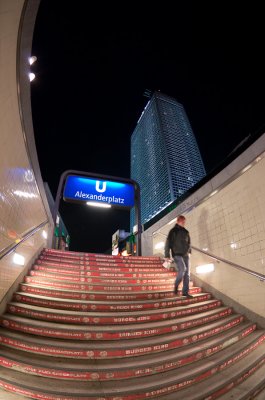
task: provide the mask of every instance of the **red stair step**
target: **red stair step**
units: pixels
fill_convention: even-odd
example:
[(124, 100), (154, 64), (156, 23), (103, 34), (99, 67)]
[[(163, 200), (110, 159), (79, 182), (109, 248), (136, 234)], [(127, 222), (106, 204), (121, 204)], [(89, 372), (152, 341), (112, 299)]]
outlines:
[(209, 340), (205, 340), (196, 345), (196, 343), (191, 346), (187, 346), (179, 351), (171, 350), (150, 356), (140, 356), (126, 360), (122, 359), (98, 360), (96, 364), (94, 360), (82, 360), (74, 359), (61, 361), (63, 360), (54, 357), (50, 358), (46, 356), (42, 356), (10, 349), (0, 348), (0, 365), (10, 368), (41, 376), (54, 377), (61, 379), (84, 380), (108, 380), (125, 379), (155, 374), (175, 368), (178, 368), (214, 354), (226, 347), (231, 346), (231, 352), (243, 352), (248, 353), (256, 348), (264, 339), (262, 334), (258, 330), (251, 335), (245, 336), (245, 330), (238, 326), (237, 328), (221, 334)]
[[(121, 325), (118, 330), (116, 325), (90, 325), (88, 330), (87, 326), (78, 325), (60, 324), (46, 321), (44, 326), (43, 321), (34, 320), (9, 314), (5, 314), (0, 317), (0, 325), (11, 330), (12, 330), (48, 337), (52, 337), (77, 340), (106, 340), (129, 339), (153, 336), (177, 332), (195, 327), (218, 320), (222, 323), (222, 319), (232, 314), (232, 309), (229, 307), (218, 307), (218, 308), (198, 314), (192, 315), (185, 317), (140, 324), (129, 324)], [(238, 315), (233, 314), (233, 318), (238, 320)]]
[(95, 312), (87, 312), (60, 310), (38, 307), (20, 303), (10, 302), (7, 306), (7, 311), (12, 314), (24, 316), (31, 318), (40, 319), (44, 321), (54, 321), (66, 323), (85, 324), (85, 325), (94, 324), (122, 324), (150, 322), (174, 318), (205, 311), (221, 306), (221, 300), (212, 299), (203, 302), (190, 304), (179, 308), (174, 308), (174, 307), (163, 310), (148, 310), (128, 312), (126, 314), (118, 312), (112, 313), (102, 312), (99, 314)]
[[(163, 400), (176, 400), (180, 399), (191, 400), (201, 400), (203, 391), (205, 396), (209, 394), (210, 389), (215, 394), (235, 386), (264, 366), (265, 360), (265, 344), (263, 343), (258, 347), (246, 355), (243, 349), (240, 353), (233, 353), (230, 348), (224, 350), (221, 357), (219, 353), (214, 354), (206, 359), (200, 360), (193, 364), (184, 366), (179, 370), (177, 375), (175, 370), (163, 372), (157, 375), (152, 375), (148, 377), (141, 377), (128, 380), (121, 380), (118, 385), (112, 382), (92, 382), (80, 382), (74, 385), (71, 381), (64, 381), (64, 386), (59, 386), (57, 381), (53, 379), (32, 376), (23, 384), (21, 384), (21, 378), (22, 372), (11, 370), (9, 375), (4, 374), (3, 368), (0, 367), (0, 385), (12, 391), (16, 391), (21, 394), (37, 399), (54, 400), (78, 400), (83, 399), (88, 400), (96, 400), (101, 399), (112, 400), (116, 399), (129, 400), (141, 400), (154, 397), (163, 396)], [(210, 400), (217, 398), (213, 396)]]
[(231, 329), (241, 323), (245, 328), (245, 336), (256, 329), (256, 325), (252, 323), (243, 323), (241, 315), (235, 318), (231, 316), (224, 318), (221, 322), (217, 321), (198, 328), (192, 328), (186, 331), (174, 332), (169, 336), (165, 335), (143, 338), (131, 339), (130, 341), (120, 339), (118, 344), (116, 341), (89, 341), (89, 344), (85, 341), (76, 342), (65, 340), (47, 339), (38, 338), (31, 335), (27, 336), (17, 332), (12, 332), (4, 328), (1, 329), (0, 344), (21, 350), (60, 357), (96, 359), (107, 359), (117, 357), (131, 357), (163, 351), (181, 347), (196, 342), (196, 343), (207, 338), (225, 331)]
[[(113, 291), (110, 293), (102, 291), (102, 292), (94, 292), (82, 290), (78, 287), (79, 290), (75, 291), (71, 291), (61, 288), (52, 288), (47, 286), (27, 284), (28, 283), (20, 283), (20, 291), (26, 293), (30, 293), (38, 295), (55, 297), (67, 299), (94, 300), (105, 300), (116, 301), (116, 302), (128, 300), (129, 301), (145, 299), (159, 299), (172, 298), (177, 296), (172, 292), (172, 288), (166, 291), (149, 292), (151, 291), (139, 292), (135, 291), (134, 293), (127, 292), (127, 293), (115, 292)], [(191, 286), (189, 293), (193, 294), (201, 292), (201, 288)]]
[(18, 302), (42, 307), (81, 311), (121, 311), (125, 312), (129, 311), (166, 308), (185, 305), (210, 300), (212, 297), (210, 293), (203, 293), (195, 294), (193, 298), (179, 297), (181, 298), (176, 297), (172, 299), (168, 298), (169, 299), (142, 300), (142, 302), (130, 301), (120, 301), (117, 305), (117, 301), (101, 301), (66, 299), (68, 300), (51, 297), (43, 296), (20, 292), (16, 292), (13, 297), (13, 302)]

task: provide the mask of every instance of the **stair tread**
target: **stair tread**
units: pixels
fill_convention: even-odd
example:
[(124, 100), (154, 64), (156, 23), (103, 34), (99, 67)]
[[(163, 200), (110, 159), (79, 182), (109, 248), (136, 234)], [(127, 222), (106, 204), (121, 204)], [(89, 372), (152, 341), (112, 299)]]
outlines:
[(132, 267), (122, 266), (118, 266), (113, 267), (109, 270), (109, 266), (106, 266), (106, 269), (100, 269), (96, 266), (82, 265), (83, 266), (73, 264), (53, 265), (46, 264), (41, 263), (37, 263), (32, 265), (32, 271), (45, 272), (54, 273), (58, 271), (66, 274), (66, 275), (70, 273), (75, 274), (75, 273), (87, 276), (93, 276), (94, 273), (96, 276), (100, 276), (103, 274), (110, 274), (106, 276), (109, 276), (117, 274), (122, 276), (127, 275), (137, 277), (138, 274), (140, 278), (150, 277), (148, 278), (159, 277), (176, 277), (176, 270), (168, 270), (164, 268), (160, 270), (156, 268), (143, 268), (142, 266), (140, 272), (138, 266), (136, 272)]
[[(70, 279), (66, 280), (56, 279), (50, 277), (36, 276), (28, 276), (26, 279), (27, 282), (35, 283), (42, 282), (44, 285), (47, 281), (47, 286), (49, 286), (49, 283), (54, 285), (52, 287), (56, 287), (55, 285), (69, 285), (82, 286), (87, 285), (96, 289), (98, 287), (104, 286), (108, 286), (112, 288), (120, 288), (121, 283), (117, 282), (91, 282), (85, 281), (87, 282), (77, 281), (73, 281)], [(144, 286), (153, 287), (151, 286), (160, 287), (172, 287), (173, 291), (174, 283), (174, 278), (170, 281), (161, 282), (158, 279), (157, 282), (149, 283), (144, 284), (140, 282), (138, 283), (122, 283), (123, 293), (127, 289), (140, 287)], [(189, 283), (192, 285), (192, 282)]]
[(64, 359), (54, 356), (52, 357), (44, 355), (25, 352), (0, 345), (0, 356), (5, 357), (22, 362), (44, 367), (65, 369), (67, 368), (73, 370), (86, 370), (90, 368), (94, 371), (101, 370), (109, 370), (133, 368), (142, 368), (147, 365), (157, 364), (163, 362), (171, 362), (174, 360), (189, 356), (197, 352), (203, 352), (205, 349), (215, 347), (220, 343), (224, 342), (223, 348), (229, 347), (230, 351), (237, 352), (256, 340), (264, 334), (261, 330), (256, 330), (249, 335), (237, 341), (231, 339), (243, 329), (242, 325), (236, 329), (224, 332), (211, 338), (212, 339), (207, 338), (199, 342), (195, 342), (184, 347), (171, 349), (160, 353), (154, 353), (146, 355), (140, 355), (132, 359), (131, 358), (123, 359), (119, 358), (111, 359), (80, 359), (76, 358), (72, 359)]
[[(9, 302), (8, 306), (18, 307), (39, 312), (47, 313), (62, 314), (71, 315), (74, 313), (75, 315), (88, 316), (95, 317), (99, 315), (97, 310), (96, 312), (90, 311), (74, 311), (57, 309), (51, 308), (32, 305), (23, 303), (15, 302)], [(176, 312), (177, 309), (185, 310), (200, 307), (204, 305), (209, 305), (220, 301), (216, 299), (211, 299), (198, 303), (193, 303), (177, 307), (170, 307), (165, 310), (161, 309), (133, 311), (126, 311), (127, 316), (143, 316), (144, 314), (153, 315), (155, 314)], [(108, 312), (104, 311), (99, 313), (101, 317), (108, 316), (113, 316), (113, 312)], [(124, 317), (124, 312), (119, 312), (115, 312), (115, 317)]]
[[(117, 325), (89, 325), (89, 329), (89, 330), (94, 331), (107, 331), (105, 332), (118, 331), (116, 330), (123, 331), (145, 329), (150, 329), (154, 328), (158, 326), (166, 326), (175, 324), (182, 324), (189, 321), (195, 320), (199, 318), (209, 317), (221, 311), (230, 310), (230, 307), (222, 306), (217, 307), (217, 308), (202, 312), (199, 314), (195, 314), (182, 317), (173, 318), (173, 316), (170, 320), (164, 319), (165, 320), (145, 322), (138, 324), (132, 323), (128, 325), (119, 325), (117, 328)], [(45, 321), (45, 326), (52, 328), (56, 328), (79, 331), (88, 331), (88, 325), (77, 325), (62, 323), (57, 322)], [(13, 314), (6, 313), (2, 315), (5, 318), (11, 319), (15, 321), (19, 321), (36, 326), (43, 327), (43, 321), (20, 316), (13, 315)], [(233, 316), (237, 316), (240, 314), (234, 313)]]
[[(39, 288), (45, 289), (46, 290), (48, 289), (54, 291), (69, 292), (73, 292), (72, 288), (71, 290), (63, 288), (55, 288), (54, 286), (42, 285), (39, 283), (35, 283), (34, 281), (34, 287)], [(167, 290), (163, 289), (156, 292), (158, 294), (160, 293), (164, 293), (168, 294), (168, 293), (172, 294), (175, 293), (171, 290)], [(79, 290), (75, 290), (79, 293), (85, 293), (94, 294), (94, 292), (92, 293), (91, 290), (77, 289)], [(32, 283), (25, 282), (21, 282), (20, 286), (21, 285), (25, 287), (33, 287)], [(135, 291), (133, 292), (124, 290), (122, 293), (128, 294), (142, 293), (142, 291)], [(191, 286), (189, 288), (194, 289), (201, 290), (201, 288), (193, 285), (193, 281), (190, 281)], [(121, 293), (120, 291), (111, 290), (111, 294), (116, 294), (120, 295)], [(153, 291), (147, 289), (149, 285), (144, 285), (147, 286), (147, 287), (145, 291), (147, 293), (153, 294)], [(102, 290), (97, 292), (98, 293), (106, 294), (106, 291)], [(79, 285), (82, 286), (82, 284)], [(107, 294), (109, 294), (108, 291)]]
[[(259, 359), (259, 349), (255, 349), (255, 353), (247, 356), (236, 363), (221, 371), (207, 379), (176, 392), (167, 395), (163, 395), (163, 400), (204, 400), (211, 399), (210, 395), (228, 384), (233, 380), (233, 378), (244, 374), (244, 371), (248, 372), (251, 367), (256, 365), (254, 361), (253, 364), (249, 363), (249, 359), (255, 360), (255, 355)], [(226, 393), (213, 399), (218, 398), (218, 400), (252, 400), (251, 394), (258, 383), (264, 386), (265, 382), (265, 362), (259, 369), (245, 381), (243, 381), (240, 385), (233, 387)], [(265, 347), (263, 342), (261, 351), (265, 352)], [(263, 396), (260, 400), (264, 400)]]
[[(76, 342), (72, 340), (53, 338), (42, 338), (28, 334), (10, 331), (4, 328), (0, 328), (0, 332), (1, 336), (12, 338), (14, 340), (18, 340), (22, 342), (45, 346), (70, 349), (78, 349), (91, 350), (102, 349), (100, 350), (109, 349), (130, 349), (143, 347), (144, 348), (153, 345), (160, 345), (164, 343), (167, 344), (174, 341), (183, 340), (189, 337), (197, 336), (212, 330), (218, 330), (219, 327), (225, 324), (229, 324), (233, 320), (233, 316), (230, 316), (220, 322), (219, 320), (201, 327), (196, 327), (188, 330), (162, 335), (143, 338), (130, 339), (129, 341), (125, 339), (121, 339), (118, 341), (107, 340), (103, 341), (92, 341), (94, 340), (80, 341)], [(229, 327), (230, 330), (235, 329), (233, 330), (241, 329), (255, 325), (251, 322), (245, 321), (247, 322), (242, 322), (234, 327)]]
[[(230, 322), (237, 319), (241, 315), (234, 313), (206, 324), (196, 326), (182, 330), (176, 331), (172, 330), (172, 332), (170, 333), (159, 335), (160, 340), (164, 340), (170, 337), (176, 337), (181, 338), (187, 336), (195, 335), (229, 323)], [(0, 332), (2, 335), (6, 334), (18, 337), (26, 337), (33, 341), (39, 340), (34, 335), (12, 331), (7, 329), (3, 327), (0, 327)], [(97, 326), (83, 326), (78, 325), (78, 329), (74, 329), (73, 326), (72, 329), (78, 331), (82, 328), (82, 331), (97, 330), (101, 331), (101, 327)], [(153, 336), (145, 338), (134, 338), (130, 339), (130, 343), (135, 343), (139, 344), (141, 340), (142, 342), (150, 341)], [(49, 323), (48, 328), (52, 327), (56, 328), (59, 325), (65, 329), (71, 328), (69, 325), (61, 324)], [(174, 320), (172, 319), (166, 323), (172, 325), (175, 323), (179, 323), (178, 319)], [(40, 321), (32, 320), (32, 323), (35, 323), (35, 326), (41, 326)], [(111, 330), (111, 327), (105, 325), (105, 332)], [(112, 330), (119, 331), (120, 326), (114, 326)], [(165, 324), (166, 321), (159, 321), (156, 326), (160, 325)], [(52, 341), (57, 339), (46, 338), (45, 341)], [(130, 324), (127, 330), (132, 330), (132, 326)], [(47, 326), (48, 323), (45, 320), (43, 326)], [(150, 329), (150, 324), (146, 325), (146, 329)], [(126, 326), (122, 326), (122, 330), (126, 331)], [(125, 338), (122, 342), (126, 343), (129, 341)], [(110, 341), (110, 346), (114, 346), (113, 341)], [(246, 324), (252, 324), (254, 323), (246, 321)], [(119, 340), (119, 345), (121, 345), (122, 339)], [(31, 319), (24, 322), (30, 323)], [(73, 342), (73, 340), (69, 340), (69, 344)], [(187, 316), (187, 320), (191, 320)], [(64, 343), (67, 342), (64, 338)], [(40, 341), (44, 339), (39, 338)], [(17, 321), (20, 317), (17, 317)], [(78, 344), (80, 341), (78, 338)], [(96, 341), (100, 343), (100, 340)], [(89, 342), (94, 342), (90, 340)], [(151, 327), (154, 328), (154, 325)], [(103, 341), (106, 343), (106, 340)], [(137, 329), (137, 325), (135, 328)]]
[[(89, 300), (71, 299), (67, 299), (49, 296), (45, 296), (36, 294), (21, 292), (17, 291), (14, 295), (26, 296), (32, 298), (43, 300), (51, 300), (59, 303), (60, 302), (78, 304), (91, 304), (102, 305), (106, 304), (111, 305), (117, 305), (117, 301), (101, 300)], [(173, 300), (177, 300), (182, 301), (186, 299), (175, 296), (174, 298), (169, 298), (163, 299), (165, 298), (153, 299), (147, 299), (136, 302), (135, 300), (129, 300), (119, 301), (119, 305), (132, 305), (136, 306), (139, 304), (144, 304), (169, 303), (173, 301)], [(206, 295), (210, 295), (210, 292), (201, 292), (193, 295), (193, 298), (196, 299)], [(15, 301), (18, 302), (18, 300)]]
[(89, 276), (76, 274), (74, 275), (68, 274), (64, 274), (60, 272), (51, 272), (33, 271), (35, 272), (29, 275), (32, 278), (39, 278), (51, 281), (62, 281), (66, 283), (88, 283), (92, 285), (110, 284), (113, 285), (125, 285), (129, 286), (138, 285), (145, 285), (160, 284), (162, 285), (166, 284), (170, 285), (174, 284), (176, 277), (174, 276), (168, 277), (115, 277), (93, 276)]
[[(26, 381), (24, 374), (18, 371), (8, 370), (0, 366), (0, 373), (1, 379), (24, 388), (33, 388), (41, 392), (57, 394), (64, 394), (83, 397), (118, 394), (123, 396), (135, 393), (142, 393), (144, 398), (146, 392), (157, 390), (161, 395), (160, 391), (164, 391), (166, 387), (170, 387), (179, 383), (195, 380), (197, 376), (201, 376), (208, 370), (213, 371), (217, 364), (224, 361), (229, 357), (229, 353), (225, 349), (221, 358), (219, 354), (215, 354), (207, 359), (196, 362), (196, 365), (188, 365), (181, 368), (178, 373), (174, 370), (146, 377), (135, 378), (128, 380), (116, 382), (104, 382), (104, 386), (101, 382), (85, 382), (79, 381), (78, 385), (74, 382), (65, 380), (63, 385), (59, 387), (58, 382), (54, 379), (30, 375)], [(231, 380), (242, 374), (242, 372), (246, 371), (262, 359), (264, 359), (265, 347), (265, 343), (262, 343), (259, 347), (248, 354), (234, 364), (223, 370), (222, 372), (216, 373), (207, 379), (207, 384), (208, 390), (215, 385), (221, 386), (221, 384), (226, 384), (227, 380)], [(194, 400), (194, 387), (192, 387), (192, 398), (190, 388), (182, 389), (178, 394), (184, 396), (185, 400)], [(196, 392), (198, 392), (198, 387), (202, 382), (196, 384)], [(176, 392), (171, 399), (176, 399)], [(164, 395), (163, 400), (167, 399)]]
[[(249, 399), (251, 395), (255, 393), (255, 389), (253, 389), (258, 387), (256, 386), (261, 386), (265, 387), (265, 362), (264, 365), (259, 368), (255, 373), (246, 380), (248, 381), (243, 381), (241, 385), (240, 386), (236, 386), (229, 390), (229, 392), (223, 395), (218, 399), (220, 400), (229, 400), (233, 399), (240, 400), (245, 400)], [(260, 400), (264, 400), (265, 398), (265, 394), (263, 391), (263, 394)], [(255, 400), (258, 400), (259, 396), (255, 396)]]
[[(177, 297), (173, 292), (176, 270), (164, 270), (161, 257), (116, 257), (109, 255), (56, 251), (45, 249), (34, 264), (0, 318), (0, 386), (6, 389), (31, 398), (75, 400), (104, 399), (142, 400), (148, 398), (160, 398), (164, 400), (209, 400), (208, 395), (225, 400), (231, 400), (231, 396), (240, 400), (251, 400), (246, 396), (265, 385), (265, 330), (259, 329), (256, 324), (212, 296), (190, 282), (190, 291), (195, 294), (193, 298)], [(225, 393), (227, 384), (231, 386), (229, 392)], [(253, 387), (252, 392), (247, 389), (250, 383)], [(232, 386), (241, 381), (239, 386)]]

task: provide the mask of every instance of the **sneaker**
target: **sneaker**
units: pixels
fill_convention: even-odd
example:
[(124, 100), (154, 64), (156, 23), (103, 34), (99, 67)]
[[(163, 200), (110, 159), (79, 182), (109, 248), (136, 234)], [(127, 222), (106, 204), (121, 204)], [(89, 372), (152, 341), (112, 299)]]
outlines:
[(189, 294), (183, 294), (183, 296), (189, 298), (193, 298), (193, 295)]

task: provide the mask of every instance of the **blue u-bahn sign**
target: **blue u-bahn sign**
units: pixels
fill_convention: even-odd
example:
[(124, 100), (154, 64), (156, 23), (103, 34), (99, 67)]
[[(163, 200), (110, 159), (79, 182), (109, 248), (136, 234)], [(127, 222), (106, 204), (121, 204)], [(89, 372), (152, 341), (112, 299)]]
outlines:
[(92, 178), (88, 177), (73, 175), (69, 175), (66, 180), (64, 188), (63, 197), (64, 201), (81, 203), (88, 202), (96, 202), (108, 204), (114, 207), (120, 208), (123, 207), (131, 208), (134, 206), (135, 194), (134, 184)]

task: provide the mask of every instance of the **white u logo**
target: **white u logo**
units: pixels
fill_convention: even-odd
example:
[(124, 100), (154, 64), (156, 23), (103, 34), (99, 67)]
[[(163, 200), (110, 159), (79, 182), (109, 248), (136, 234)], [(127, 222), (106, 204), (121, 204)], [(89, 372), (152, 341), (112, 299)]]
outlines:
[(96, 181), (96, 190), (97, 192), (101, 192), (101, 193), (106, 191), (106, 182), (102, 182), (102, 188), (100, 188), (100, 183), (101, 183), (100, 181)]

